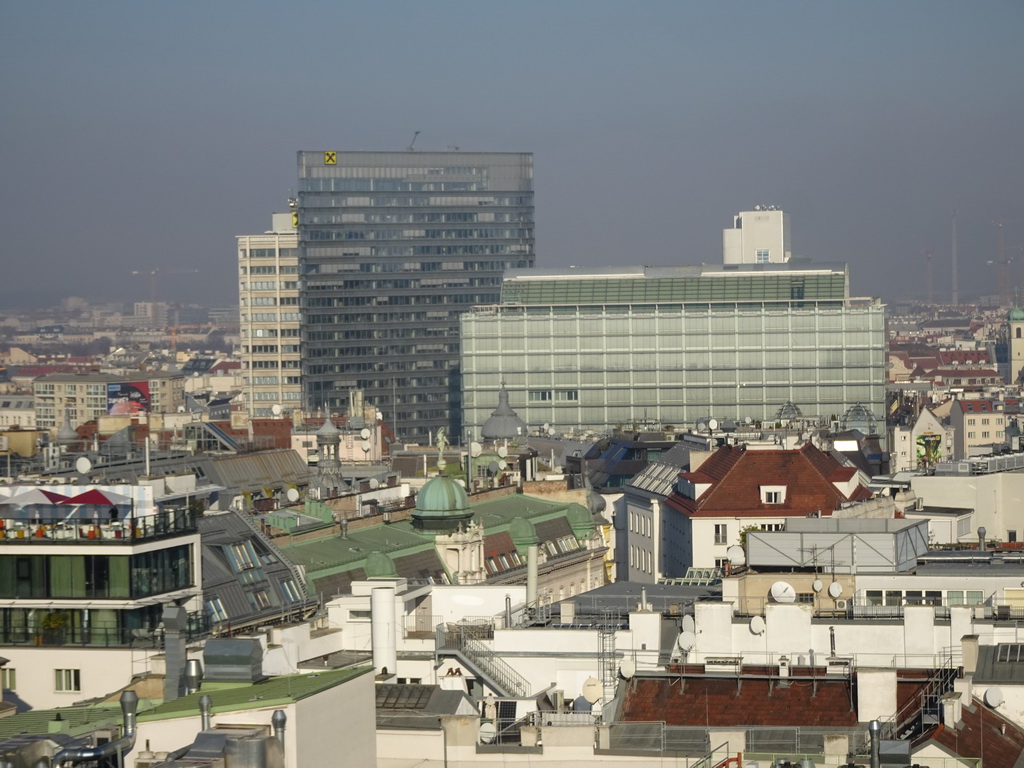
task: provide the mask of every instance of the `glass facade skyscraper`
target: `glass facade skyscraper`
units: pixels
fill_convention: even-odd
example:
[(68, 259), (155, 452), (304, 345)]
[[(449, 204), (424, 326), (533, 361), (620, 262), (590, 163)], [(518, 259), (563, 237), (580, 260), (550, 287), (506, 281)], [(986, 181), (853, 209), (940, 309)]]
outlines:
[(459, 317), (470, 306), (498, 302), (503, 270), (534, 267), (532, 155), (527, 153), (427, 152), (345, 152), (329, 150), (298, 152), (299, 187), (295, 214), (300, 248), (303, 382), (306, 408), (341, 412), (347, 410), (349, 390), (361, 389), (404, 439), (423, 439), (442, 426), (456, 436), (461, 434), (461, 403)]

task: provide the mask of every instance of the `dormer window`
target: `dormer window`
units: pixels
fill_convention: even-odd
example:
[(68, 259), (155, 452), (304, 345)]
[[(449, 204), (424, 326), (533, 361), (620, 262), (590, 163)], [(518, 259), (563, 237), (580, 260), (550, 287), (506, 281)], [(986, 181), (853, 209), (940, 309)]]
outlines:
[(760, 486), (761, 502), (768, 505), (779, 505), (785, 503), (786, 499), (786, 486), (778, 485), (780, 486)]

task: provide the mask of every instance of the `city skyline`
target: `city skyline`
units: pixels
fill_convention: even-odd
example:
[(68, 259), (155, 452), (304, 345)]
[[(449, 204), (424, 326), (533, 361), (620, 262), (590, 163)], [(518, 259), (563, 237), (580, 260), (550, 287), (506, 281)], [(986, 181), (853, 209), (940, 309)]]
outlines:
[(270, 4), (150, 6), (62, 3), (5, 5), (2, 92), (8, 112), (2, 135), (4, 263), (11, 275), (0, 301), (46, 293), (98, 299), (148, 295), (146, 279), (131, 274), (161, 268), (160, 298), (218, 304), (235, 299), (234, 236), (260, 231), (295, 191), (294, 160), (296, 150), (406, 150), (444, 150), (532, 152), (536, 161), (537, 266), (716, 263), (721, 229), (733, 213), (760, 203), (778, 204), (802, 222), (793, 254), (851, 264), (854, 293), (892, 300), (926, 293), (926, 251), (933, 251), (935, 297), (949, 299), (952, 212), (957, 212), (961, 296), (997, 293), (1005, 271), (1016, 288), (1024, 279), (1024, 160), (1014, 131), (1024, 116), (1015, 81), (1024, 59), (1016, 39), (1024, 8), (1015, 3), (869, 3), (852, 6), (787, 3), (731, 7), (690, 3), (517, 4), (515, 14), (498, 5), (451, 3), (436, 7), (305, 3), (286, 15)]

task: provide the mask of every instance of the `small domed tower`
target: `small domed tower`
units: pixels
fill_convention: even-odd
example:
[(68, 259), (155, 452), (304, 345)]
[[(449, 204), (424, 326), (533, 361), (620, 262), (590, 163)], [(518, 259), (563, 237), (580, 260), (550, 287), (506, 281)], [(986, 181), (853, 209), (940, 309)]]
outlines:
[(1024, 310), (1015, 305), (1008, 314), (1009, 338), (1009, 366), (1008, 383), (1014, 384), (1019, 382), (1024, 368)]
[(318, 459), (315, 484), (319, 491), (319, 498), (324, 499), (338, 496), (343, 491), (349, 489), (343, 478), (339, 454), (341, 433), (328, 414), (323, 425), (316, 433), (318, 452)]

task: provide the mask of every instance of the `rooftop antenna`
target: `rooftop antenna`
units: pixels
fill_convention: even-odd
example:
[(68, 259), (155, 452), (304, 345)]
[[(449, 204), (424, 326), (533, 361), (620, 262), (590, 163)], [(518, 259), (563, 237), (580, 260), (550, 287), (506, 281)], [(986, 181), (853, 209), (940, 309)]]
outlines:
[(417, 138), (421, 131), (417, 130), (414, 133), (412, 140), (407, 148), (407, 151), (414, 151), (415, 142)]
[(934, 306), (934, 277), (933, 254), (932, 250), (924, 250), (923, 253), (927, 261), (927, 297), (929, 306)]

